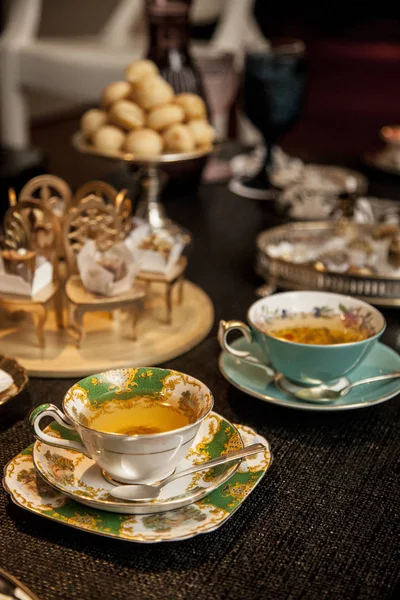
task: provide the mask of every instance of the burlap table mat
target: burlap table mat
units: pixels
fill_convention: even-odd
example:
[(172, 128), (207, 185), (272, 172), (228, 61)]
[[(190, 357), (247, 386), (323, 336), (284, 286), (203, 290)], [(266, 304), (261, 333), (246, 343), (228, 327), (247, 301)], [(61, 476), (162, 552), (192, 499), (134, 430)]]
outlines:
[[(217, 410), (231, 420), (248, 424), (256, 429), (270, 441), (275, 461), (268, 474), (235, 515), (218, 531), (186, 541), (148, 546), (107, 539), (44, 520), (13, 505), (4, 490), (0, 491), (0, 564), (22, 580), (44, 600), (153, 599), (180, 600), (192, 598), (285, 599), (313, 598), (322, 599), (358, 598), (376, 600), (390, 597), (399, 569), (398, 553), (399, 511), (398, 490), (399, 402), (395, 400), (366, 410), (325, 415), (290, 411), (273, 407), (251, 398), (229, 386), (215, 368), (219, 345), (212, 336), (189, 354), (169, 363), (171, 367), (187, 371), (201, 379), (214, 390)], [(19, 420), (0, 432), (0, 467), (33, 440), (26, 421)], [(30, 402), (35, 405), (44, 402), (59, 402), (72, 381), (37, 380), (29, 382)], [(26, 394), (19, 402), (27, 404)]]

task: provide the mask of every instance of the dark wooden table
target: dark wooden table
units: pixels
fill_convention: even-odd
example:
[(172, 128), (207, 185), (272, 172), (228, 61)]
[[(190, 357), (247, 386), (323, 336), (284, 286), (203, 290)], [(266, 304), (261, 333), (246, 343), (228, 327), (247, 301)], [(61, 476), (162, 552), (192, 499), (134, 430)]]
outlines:
[[(254, 275), (255, 237), (258, 232), (280, 222), (269, 204), (243, 199), (230, 194), (224, 185), (201, 186), (196, 197), (186, 195), (166, 201), (170, 215), (193, 232), (195, 239), (187, 276), (204, 288), (214, 302), (216, 318), (214, 329), (196, 349), (170, 362), (168, 366), (190, 373), (204, 381), (214, 391), (216, 410), (235, 422), (245, 423), (256, 429), (269, 440), (274, 457), (273, 466), (261, 483), (243, 505), (220, 530), (188, 541), (155, 545), (131, 544), (103, 538), (43, 520), (12, 505), (4, 491), (0, 489), (0, 565), (21, 579), (44, 600), (152, 599), (175, 600), (203, 599), (290, 600), (308, 599), (323, 600), (381, 600), (392, 598), (399, 572), (399, 474), (400, 404), (398, 398), (371, 408), (343, 413), (311, 414), (278, 408), (249, 397), (230, 386), (219, 373), (217, 363), (219, 349), (215, 334), (219, 319), (244, 318), (248, 307), (256, 299), (255, 290), (261, 281)], [(63, 395), (73, 381), (32, 379), (29, 384), (29, 395), (21, 398), (15, 408), (0, 416), (0, 467), (32, 441), (25, 416), (31, 406), (50, 401), (60, 405)], [(372, 193), (390, 197), (400, 197), (399, 183), (395, 178), (369, 173), (373, 178)], [(399, 311), (385, 310), (389, 325), (382, 341), (398, 350), (400, 345)]]

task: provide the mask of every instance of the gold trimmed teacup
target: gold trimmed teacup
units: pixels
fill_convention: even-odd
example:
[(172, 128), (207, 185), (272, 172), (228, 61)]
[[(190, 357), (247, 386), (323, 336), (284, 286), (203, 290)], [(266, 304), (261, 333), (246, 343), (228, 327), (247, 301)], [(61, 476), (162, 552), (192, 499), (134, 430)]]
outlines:
[[(188, 375), (173, 370), (148, 367), (114, 369), (87, 377), (70, 388), (63, 399), (63, 411), (51, 404), (44, 404), (34, 409), (30, 416), (31, 429), (36, 439), (50, 445), (79, 451), (92, 458), (107, 475), (119, 482), (126, 483), (138, 482), (147, 483), (161, 480), (171, 474), (190, 448), (203, 421), (213, 408), (213, 396), (209, 388), (200, 381)], [(187, 425), (159, 433), (146, 433), (131, 435), (102, 431), (96, 428), (96, 419), (101, 415), (107, 415), (119, 410), (123, 410), (143, 401), (167, 404), (186, 416)], [(54, 418), (56, 422), (70, 432), (70, 439), (60, 439), (41, 429), (40, 422), (46, 415)]]

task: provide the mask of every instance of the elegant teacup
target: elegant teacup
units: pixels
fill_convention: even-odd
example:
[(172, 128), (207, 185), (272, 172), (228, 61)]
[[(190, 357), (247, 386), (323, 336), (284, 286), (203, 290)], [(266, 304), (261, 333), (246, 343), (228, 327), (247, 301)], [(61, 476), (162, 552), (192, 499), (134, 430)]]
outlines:
[[(277, 371), (293, 381), (308, 385), (333, 382), (350, 372), (365, 358), (384, 331), (386, 324), (383, 315), (376, 309), (367, 303), (351, 297), (327, 292), (300, 291), (280, 293), (259, 300), (250, 307), (247, 317), (250, 327), (241, 321), (220, 321), (219, 340), (222, 348), (237, 358), (257, 364), (270, 365)], [(339, 322), (352, 331), (362, 333), (363, 339), (351, 342), (323, 344), (319, 343), (301, 343), (277, 337), (272, 332), (287, 330), (297, 325), (311, 329), (332, 327)], [(262, 362), (249, 351), (232, 347), (227, 340), (227, 334), (233, 330), (239, 330), (249, 342), (255, 342), (259, 347), (264, 358)]]
[[(34, 437), (49, 445), (80, 451), (91, 458), (112, 478), (123, 483), (141, 482), (146, 483), (158, 481), (170, 475), (190, 448), (202, 422), (213, 408), (213, 394), (200, 380), (173, 370), (148, 367), (116, 369), (87, 377), (77, 383), (68, 390), (63, 401), (63, 412), (51, 404), (44, 404), (36, 408), (30, 415), (30, 422)], [(102, 422), (111, 422), (111, 415), (116, 415), (116, 411), (129, 410), (139, 402), (160, 410), (159, 404), (167, 405), (184, 416), (187, 425), (159, 433), (146, 433), (131, 435), (103, 431), (96, 428), (96, 422), (101, 416)], [(59, 424), (71, 431), (71, 439), (60, 439), (40, 429), (40, 422), (44, 416), (53, 417)]]

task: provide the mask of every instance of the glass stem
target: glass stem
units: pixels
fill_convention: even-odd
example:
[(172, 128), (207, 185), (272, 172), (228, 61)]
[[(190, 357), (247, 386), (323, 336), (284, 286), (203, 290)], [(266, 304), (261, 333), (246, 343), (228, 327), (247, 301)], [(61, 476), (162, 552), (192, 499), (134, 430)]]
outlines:
[(274, 145), (274, 144), (275, 143), (270, 140), (265, 140), (265, 153), (264, 164), (263, 166), (264, 170), (267, 174), (267, 176), (270, 168), (271, 168), (272, 164), (272, 157), (273, 159), (272, 153)]
[(273, 143), (269, 141), (265, 141), (265, 154), (263, 162), (261, 167), (255, 176), (254, 175), (254, 180), (261, 183), (263, 188), (267, 183), (267, 187), (269, 187), (269, 170), (272, 164), (272, 155)]
[(152, 231), (160, 230), (171, 225), (171, 221), (167, 217), (164, 207), (160, 202), (159, 197), (161, 190), (161, 174), (157, 166), (153, 165), (142, 166), (140, 175), (141, 197), (135, 216), (144, 219), (150, 226)]

